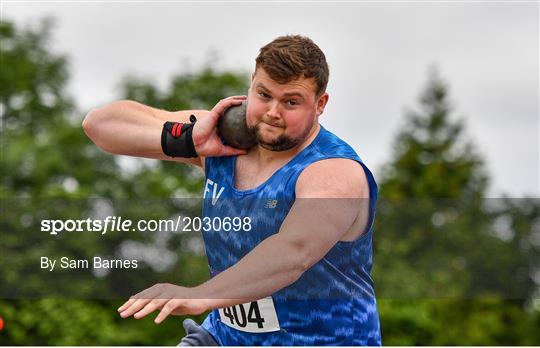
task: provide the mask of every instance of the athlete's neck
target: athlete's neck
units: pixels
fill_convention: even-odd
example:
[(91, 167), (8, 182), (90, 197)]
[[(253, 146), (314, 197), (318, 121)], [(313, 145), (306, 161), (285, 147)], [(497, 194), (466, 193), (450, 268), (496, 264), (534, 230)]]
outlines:
[(288, 150), (282, 151), (272, 151), (264, 148), (259, 145), (255, 147), (249, 151), (248, 155), (252, 158), (261, 166), (267, 165), (271, 163), (282, 162), (286, 162), (291, 159), (309, 145), (315, 138), (320, 130), (320, 126), (317, 121), (315, 125), (312, 129), (306, 138), (303, 142)]

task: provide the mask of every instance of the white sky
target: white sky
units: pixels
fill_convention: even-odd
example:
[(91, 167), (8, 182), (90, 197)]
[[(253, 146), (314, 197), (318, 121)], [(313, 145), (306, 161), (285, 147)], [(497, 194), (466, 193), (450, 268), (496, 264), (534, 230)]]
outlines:
[(70, 58), (71, 76), (69, 90), (83, 111), (119, 98), (118, 82), (129, 72), (150, 80), (165, 88), (174, 74), (196, 68), (209, 61), (213, 49), (219, 54), (218, 68), (251, 71), (259, 48), (279, 35), (294, 33), (311, 37), (324, 51), (330, 66), (329, 103), (321, 119), (323, 125), (349, 143), (377, 175), (381, 166), (390, 159), (394, 137), (404, 122), (404, 108), (418, 106), (417, 98), (427, 79), (428, 66), (435, 64), (451, 89), (451, 98), (456, 105), (456, 115), (466, 118), (467, 137), (472, 139), (485, 159), (491, 177), (490, 198), (505, 193), (515, 198), (525, 195), (540, 196), (539, 168), (538, 11), (538, 2), (332, 2), (82, 2), (32, 2), (2, 1), (2, 18), (24, 25), (31, 24), (48, 15), (56, 18), (57, 24), (53, 31), (52, 46), (55, 52), (67, 54)]

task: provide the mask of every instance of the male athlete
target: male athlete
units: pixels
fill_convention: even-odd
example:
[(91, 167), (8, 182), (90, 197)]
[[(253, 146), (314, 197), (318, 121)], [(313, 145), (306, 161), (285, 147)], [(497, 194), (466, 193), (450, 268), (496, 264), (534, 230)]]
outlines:
[[(371, 173), (351, 147), (318, 123), (329, 98), (326, 88), (329, 72), (324, 54), (310, 38), (294, 35), (279, 37), (260, 49), (247, 96), (235, 96), (223, 99), (211, 110), (163, 111), (131, 101), (119, 101), (91, 111), (83, 122), (84, 130), (97, 146), (111, 153), (189, 163), (201, 167), (206, 176), (202, 216), (220, 219), (243, 218), (238, 230), (214, 228), (203, 232), (211, 279), (201, 285), (191, 288), (170, 284), (158, 284), (135, 295), (118, 309), (123, 318), (133, 316), (138, 319), (159, 309), (155, 322), (160, 323), (169, 315), (194, 315), (212, 310), (200, 327), (190, 319), (183, 322), (188, 334), (180, 345), (381, 345), (381, 337), (373, 283), (370, 275), (372, 264), (372, 230), (377, 194), (377, 186)], [(240, 104), (247, 99), (247, 126), (255, 133), (258, 144), (247, 151), (225, 146), (216, 132), (218, 119), (228, 107)]]

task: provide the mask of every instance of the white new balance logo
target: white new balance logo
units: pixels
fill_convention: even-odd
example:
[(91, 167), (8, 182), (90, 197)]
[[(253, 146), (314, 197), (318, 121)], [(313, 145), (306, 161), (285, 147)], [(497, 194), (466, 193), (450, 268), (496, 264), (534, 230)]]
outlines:
[(265, 203), (265, 208), (276, 208), (278, 201), (276, 200), (268, 200), (266, 204)]

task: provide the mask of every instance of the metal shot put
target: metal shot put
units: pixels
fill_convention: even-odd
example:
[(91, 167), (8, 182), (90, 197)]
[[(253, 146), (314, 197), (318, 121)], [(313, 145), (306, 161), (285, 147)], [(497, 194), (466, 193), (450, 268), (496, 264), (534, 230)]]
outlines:
[(228, 108), (220, 118), (218, 122), (218, 131), (224, 143), (233, 147), (241, 149), (248, 149), (256, 145), (257, 142), (255, 134), (247, 127), (246, 118), (247, 103), (244, 101), (241, 105)]
[[(225, 97), (210, 110), (182, 110), (170, 112), (132, 101), (122, 100), (91, 110), (83, 122), (84, 131), (97, 146), (111, 153), (173, 161), (199, 167), (204, 173), (203, 205), (200, 218), (221, 223), (202, 231), (211, 279), (196, 286), (189, 287), (173, 284), (156, 284), (132, 296), (117, 310), (122, 318), (141, 318), (158, 311), (155, 323), (159, 324), (170, 315), (196, 315), (208, 312), (204, 322), (184, 321), (186, 336), (179, 342), (182, 346), (205, 345), (287, 345), (345, 345), (349, 346), (382, 345), (376, 297), (371, 276), (373, 226), (378, 187), (371, 172), (351, 146), (319, 123), (329, 99), (327, 89), (329, 70), (324, 53), (311, 39), (297, 35), (280, 36), (259, 49), (247, 95)], [(226, 221), (241, 221), (238, 230), (222, 228)]]

